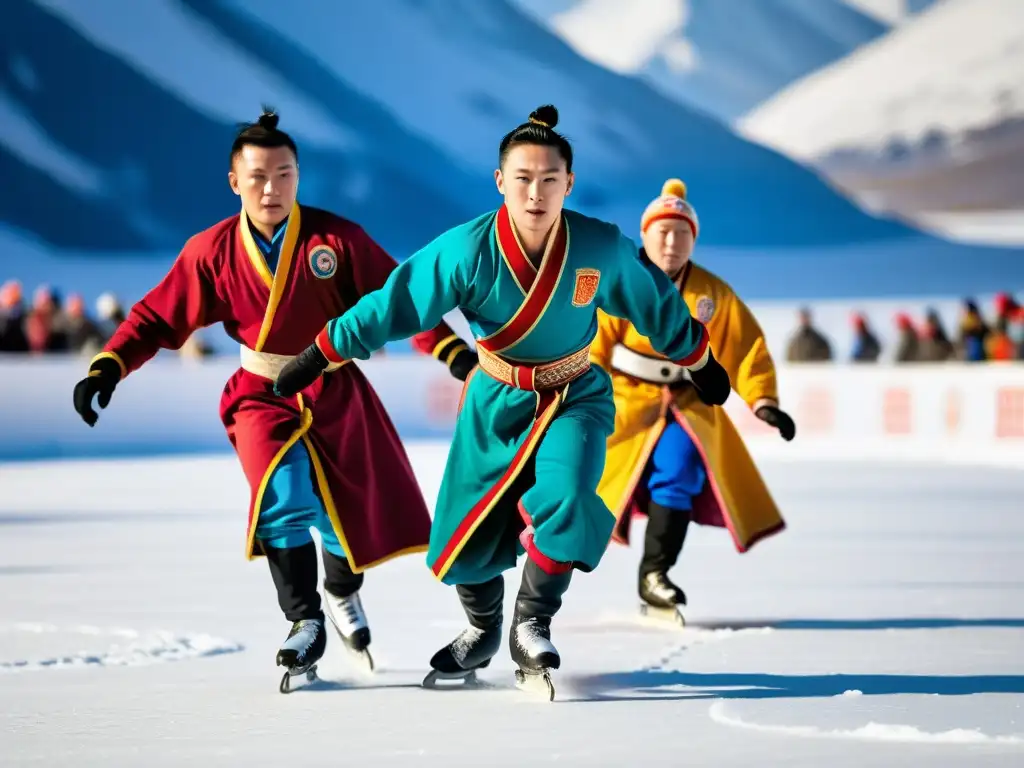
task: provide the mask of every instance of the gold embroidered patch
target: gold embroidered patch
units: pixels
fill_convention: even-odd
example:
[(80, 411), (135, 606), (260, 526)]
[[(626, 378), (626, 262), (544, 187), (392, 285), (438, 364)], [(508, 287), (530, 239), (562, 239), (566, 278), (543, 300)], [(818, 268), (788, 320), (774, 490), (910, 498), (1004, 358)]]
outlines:
[(576, 270), (575, 277), (575, 282), (572, 302), (573, 306), (582, 307), (589, 305), (593, 300), (597, 292), (600, 279), (600, 270), (589, 268), (581, 268)]

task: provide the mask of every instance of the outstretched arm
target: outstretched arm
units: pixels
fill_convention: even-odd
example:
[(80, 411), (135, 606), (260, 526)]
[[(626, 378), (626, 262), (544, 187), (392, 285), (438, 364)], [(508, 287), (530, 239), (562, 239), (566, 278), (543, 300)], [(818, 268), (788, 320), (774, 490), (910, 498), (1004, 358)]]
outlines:
[(642, 335), (647, 336), (655, 349), (669, 359), (689, 369), (698, 370), (706, 362), (709, 352), (708, 334), (704, 325), (692, 317), (678, 289), (661, 270), (639, 260), (635, 245), (621, 234), (617, 273), (605, 296), (602, 307), (607, 313), (630, 321)]
[(640, 260), (634, 245), (628, 238), (620, 234), (620, 247), (612, 282), (602, 302), (604, 310), (609, 314), (630, 320), (639, 332), (650, 339), (653, 347), (666, 357), (689, 371), (691, 380), (703, 402), (719, 406), (726, 401), (731, 390), (727, 374), (713, 357), (706, 327), (691, 315), (678, 289), (661, 270)]
[(127, 318), (119, 326), (100, 352), (91, 360), (87, 376), (76, 384), (73, 395), (74, 408), (89, 426), (94, 426), (98, 417), (91, 404), (95, 396), (100, 408), (106, 408), (118, 383), (149, 360), (161, 349), (180, 349), (196, 329), (220, 320), (211, 270), (205, 258), (207, 244), (194, 238), (187, 243), (162, 281), (133, 306)]
[[(392, 257), (361, 227), (355, 225), (347, 237), (349, 272), (343, 279), (350, 279), (358, 297), (360, 297), (382, 288), (392, 273), (398, 266), (398, 262)], [(450, 366), (455, 357), (463, 350), (468, 350), (468, 346), (443, 319), (436, 326), (413, 335), (411, 341), (413, 347), (424, 354), (431, 355)]]
[(283, 396), (294, 395), (314, 382), (330, 364), (339, 364), (352, 359), (368, 359), (372, 353), (389, 341), (403, 339), (437, 326), (446, 313), (470, 300), (471, 281), (467, 266), (466, 249), (459, 243), (449, 243), (443, 235), (393, 270), (381, 288), (365, 295), (343, 315), (328, 322), (313, 344), (281, 370), (274, 391)]
[(127, 317), (119, 326), (100, 352), (93, 360), (110, 359), (118, 364), (121, 378), (138, 369), (161, 349), (180, 349), (195, 331), (218, 320), (213, 279), (202, 252), (203, 246), (196, 244), (194, 239), (187, 243), (163, 279), (132, 307)]

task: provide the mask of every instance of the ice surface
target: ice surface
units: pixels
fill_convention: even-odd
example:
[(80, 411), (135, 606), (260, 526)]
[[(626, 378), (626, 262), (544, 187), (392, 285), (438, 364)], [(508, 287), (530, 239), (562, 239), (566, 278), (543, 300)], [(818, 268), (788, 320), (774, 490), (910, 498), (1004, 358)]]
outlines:
[[(739, 556), (722, 530), (696, 528), (676, 571), (691, 600), (689, 629), (678, 630), (636, 617), (635, 580), (637, 550), (613, 546), (597, 572), (577, 575), (552, 631), (565, 665), (555, 676), (558, 698), (551, 704), (515, 690), (506, 644), (482, 678), (495, 686), (485, 690), (426, 690), (419, 687), (431, 655), (465, 625), (454, 591), (434, 581), (419, 555), (401, 559), (369, 572), (363, 594), (379, 673), (372, 681), (358, 676), (332, 634), (317, 688), (280, 695), (274, 653), (287, 632), (263, 561), (246, 564), (242, 555), (247, 489), (234, 456), (0, 465), (0, 753), (3, 765), (154, 766), (354, 765), (495, 766), (529, 763), (601, 766), (833, 766), (926, 765), (930, 768), (1024, 764), (1024, 522), (1020, 514), (1024, 473), (997, 470), (763, 461), (764, 473), (790, 524), (786, 531)], [(422, 443), (408, 448), (428, 499), (435, 498), (447, 447)], [(506, 610), (510, 612), (518, 576), (507, 574)]]

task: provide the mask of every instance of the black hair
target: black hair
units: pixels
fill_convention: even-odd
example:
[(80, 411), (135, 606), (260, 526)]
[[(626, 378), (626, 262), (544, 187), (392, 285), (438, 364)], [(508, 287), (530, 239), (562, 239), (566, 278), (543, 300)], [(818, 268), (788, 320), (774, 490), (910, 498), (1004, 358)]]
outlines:
[(298, 152), (296, 144), (290, 135), (278, 129), (279, 116), (272, 107), (264, 105), (263, 112), (259, 117), (256, 122), (240, 124), (231, 148), (230, 161), (232, 167), (237, 156), (245, 146), (250, 145), (267, 148), (288, 147), (293, 152), (298, 162)]
[(558, 122), (558, 110), (552, 105), (542, 105), (529, 115), (528, 121), (518, 126), (503, 137), (499, 147), (499, 168), (502, 167), (509, 151), (517, 145), (538, 145), (555, 147), (566, 163), (567, 171), (572, 172), (573, 151), (569, 141), (554, 129)]

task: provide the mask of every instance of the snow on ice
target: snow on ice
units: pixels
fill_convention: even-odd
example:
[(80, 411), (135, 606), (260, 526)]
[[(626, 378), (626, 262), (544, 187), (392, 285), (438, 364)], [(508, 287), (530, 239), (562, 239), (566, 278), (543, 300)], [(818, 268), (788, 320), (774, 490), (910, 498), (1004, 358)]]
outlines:
[[(46, 764), (179, 766), (193, 760), (220, 766), (284, 764), (301, 752), (303, 764), (519, 765), (525, 759), (574, 765), (723, 766), (1018, 765), (1024, 760), (1024, 600), (1024, 522), (1018, 513), (1024, 475), (1009, 471), (824, 463), (782, 462), (762, 457), (765, 474), (788, 519), (788, 530), (741, 557), (721, 530), (695, 529), (677, 571), (691, 598), (686, 630), (638, 618), (635, 591), (636, 550), (613, 546), (597, 572), (577, 575), (552, 631), (564, 659), (553, 704), (516, 691), (506, 645), (481, 677), (490, 686), (480, 690), (423, 690), (430, 656), (465, 624), (453, 590), (432, 580), (421, 556), (405, 557), (369, 572), (362, 596), (373, 631), (378, 674), (362, 679), (332, 635), (316, 687), (281, 696), (273, 657), (289, 626), (280, 616), (265, 563), (243, 561), (245, 483), (233, 455), (149, 460), (0, 464), (0, 674), (0, 750), (5, 765)], [(410, 454), (428, 500), (436, 497), (446, 445), (410, 444)], [(507, 575), (506, 616), (510, 614), (519, 575)]]

